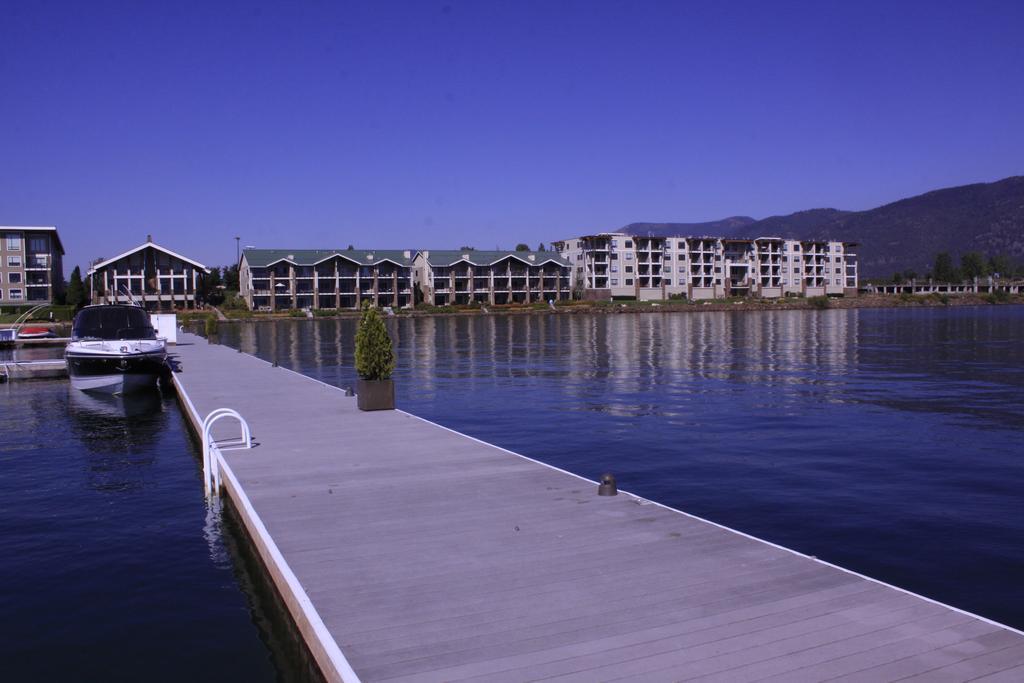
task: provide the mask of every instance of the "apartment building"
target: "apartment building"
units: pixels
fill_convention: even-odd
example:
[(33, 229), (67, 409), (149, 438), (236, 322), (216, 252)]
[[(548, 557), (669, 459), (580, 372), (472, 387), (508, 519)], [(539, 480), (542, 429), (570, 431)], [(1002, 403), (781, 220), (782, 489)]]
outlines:
[(785, 296), (855, 295), (858, 287), (857, 261), (853, 243), (836, 241), (793, 240), (771, 237), (750, 239), (697, 236), (654, 237), (614, 233), (601, 233), (552, 243), (571, 265), (573, 288), (582, 293), (583, 298), (655, 300), (678, 298), (701, 300), (738, 296), (773, 298)]
[(311, 250), (246, 248), (241, 255), (239, 266), (240, 295), (251, 310), (272, 311), (295, 309), (359, 309), (365, 300), (376, 306), (406, 307), (413, 304), (413, 283), (412, 252), (408, 250)]
[(195, 309), (202, 304), (201, 295), (203, 278), (211, 271), (199, 262), (174, 252), (153, 242), (149, 235), (146, 242), (113, 258), (100, 261), (92, 265), (87, 273), (90, 301), (94, 304), (119, 303), (137, 303), (150, 311), (182, 309)]
[(494, 305), (564, 300), (571, 297), (570, 264), (559, 253), (547, 251), (478, 251), (424, 250), (417, 253), (414, 259), (416, 282), (423, 300), (437, 306), (477, 303)]
[(64, 292), (63, 260), (64, 252), (56, 226), (0, 226), (0, 304), (11, 305), (34, 305), (51, 302)]

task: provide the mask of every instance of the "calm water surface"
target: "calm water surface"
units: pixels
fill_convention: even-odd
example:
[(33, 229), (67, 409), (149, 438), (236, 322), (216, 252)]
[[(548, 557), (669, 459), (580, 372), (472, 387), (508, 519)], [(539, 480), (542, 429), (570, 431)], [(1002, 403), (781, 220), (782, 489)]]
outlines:
[(232, 680), (260, 681), (289, 676), (279, 662), (276, 670), (262, 631), (254, 624), (263, 618), (241, 588), (248, 580), (231, 536), (205, 507), (194, 447), (174, 399), (155, 392), (134, 397), (130, 402), (94, 397), (72, 390), (66, 379), (0, 384), (0, 612), (2, 619), (3, 680), (159, 681), (204, 680), (225, 676)]
[[(442, 317), (389, 320), (398, 349), (397, 390), (399, 407), (460, 431), (594, 479), (607, 470), (616, 473), (621, 488), (1007, 623), (1024, 628), (1024, 459), (1024, 308), (993, 307), (671, 314)], [(299, 320), (222, 326), (222, 341), (338, 386), (353, 385), (353, 320)]]

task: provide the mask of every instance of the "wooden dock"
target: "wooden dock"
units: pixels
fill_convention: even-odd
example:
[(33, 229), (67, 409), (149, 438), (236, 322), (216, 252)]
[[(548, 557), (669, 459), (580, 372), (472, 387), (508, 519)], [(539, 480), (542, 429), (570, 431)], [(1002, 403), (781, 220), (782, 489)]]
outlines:
[[(341, 390), (189, 334), (172, 350), (182, 365), (174, 380), (193, 425), (214, 408), (236, 408), (251, 425), (255, 448), (222, 453), (223, 482), (279, 592), (327, 679), (377, 681), (538, 680), (877, 681), (902, 679), (1024, 681), (1024, 633), (631, 495), (597, 497), (595, 483), (398, 411), (361, 413)], [(237, 436), (237, 429), (226, 426), (215, 437)]]

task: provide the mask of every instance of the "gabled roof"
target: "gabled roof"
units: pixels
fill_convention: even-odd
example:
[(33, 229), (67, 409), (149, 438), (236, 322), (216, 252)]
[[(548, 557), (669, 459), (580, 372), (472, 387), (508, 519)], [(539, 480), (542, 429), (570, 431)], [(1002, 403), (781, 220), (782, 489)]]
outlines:
[(172, 251), (153, 242), (147, 241), (139, 246), (110, 259), (105, 260), (90, 267), (87, 274), (91, 274), (97, 270), (105, 267), (115, 262), (147, 248), (152, 248), (165, 253), (180, 260), (185, 261), (209, 274), (209, 268), (199, 262)]
[(446, 250), (425, 250), (417, 253), (425, 256), (428, 263), (433, 266), (448, 266), (460, 263), (470, 263), (477, 266), (494, 264), (507, 258), (514, 258), (528, 265), (541, 265), (548, 262), (553, 262), (560, 266), (570, 266), (571, 264), (557, 252), (551, 251), (482, 251), (470, 250), (466, 251)]
[(311, 266), (337, 256), (362, 265), (373, 265), (386, 261), (390, 261), (401, 266), (411, 266), (412, 260), (411, 256), (405, 256), (404, 250), (344, 249), (265, 249), (247, 248), (243, 250), (243, 255), (250, 267), (266, 267), (283, 261), (298, 266)]

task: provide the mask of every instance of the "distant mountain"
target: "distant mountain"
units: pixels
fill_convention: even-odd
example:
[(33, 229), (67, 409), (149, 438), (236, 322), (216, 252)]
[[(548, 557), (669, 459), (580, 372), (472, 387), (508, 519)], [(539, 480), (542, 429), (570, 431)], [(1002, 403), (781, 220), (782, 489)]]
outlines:
[(754, 218), (746, 216), (735, 216), (716, 221), (697, 223), (648, 223), (644, 222), (632, 223), (623, 228), (620, 232), (637, 236), (664, 237), (679, 235), (719, 235), (738, 230), (756, 222)]
[[(840, 219), (851, 214), (851, 212), (828, 208), (820, 208), (802, 211), (783, 216), (774, 216), (757, 221), (747, 226), (740, 233), (753, 237), (784, 236), (803, 236), (824, 226), (831, 225)], [(734, 232), (728, 236), (736, 236), (740, 234)], [(750, 230), (756, 231), (751, 234)]]
[(897, 271), (913, 270), (922, 275), (930, 270), (936, 253), (949, 251), (956, 262), (967, 251), (980, 251), (989, 255), (1005, 254), (1018, 262), (1024, 262), (1024, 176), (1015, 176), (991, 183), (981, 183), (937, 190), (865, 211), (843, 211), (835, 209), (815, 209), (753, 221), (742, 217), (700, 224), (632, 224), (624, 230), (632, 232), (633, 226), (665, 226), (672, 231), (679, 225), (677, 234), (709, 234), (734, 237), (773, 236), (810, 239), (834, 239), (860, 243), (857, 249), (862, 277), (888, 276)]

